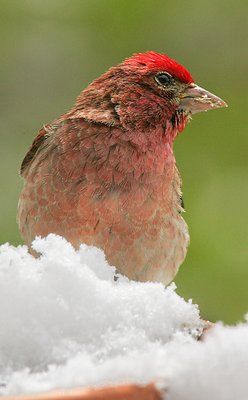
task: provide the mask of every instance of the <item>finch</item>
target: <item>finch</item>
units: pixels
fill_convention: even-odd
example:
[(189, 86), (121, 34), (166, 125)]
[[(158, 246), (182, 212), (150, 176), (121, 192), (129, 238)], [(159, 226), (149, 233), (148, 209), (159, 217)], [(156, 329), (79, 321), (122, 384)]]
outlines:
[(136, 54), (109, 70), (89, 85), (78, 97), (72, 109), (57, 119), (41, 128), (26, 155), (21, 166), (21, 175), (25, 179), (18, 206), (18, 221), (21, 234), (26, 244), (31, 247), (32, 240), (38, 235), (43, 237), (52, 232), (65, 237), (77, 249), (81, 243), (95, 246), (104, 250), (108, 262), (116, 267), (118, 272), (133, 280), (162, 282), (166, 285), (173, 279), (186, 255), (189, 238), (187, 226), (182, 216), (183, 207), (180, 176), (177, 168), (173, 151), (173, 142), (178, 133), (182, 132), (186, 123), (194, 113), (226, 106), (224, 101), (195, 84), (189, 72), (182, 66), (164, 54), (149, 52), (142, 54)]

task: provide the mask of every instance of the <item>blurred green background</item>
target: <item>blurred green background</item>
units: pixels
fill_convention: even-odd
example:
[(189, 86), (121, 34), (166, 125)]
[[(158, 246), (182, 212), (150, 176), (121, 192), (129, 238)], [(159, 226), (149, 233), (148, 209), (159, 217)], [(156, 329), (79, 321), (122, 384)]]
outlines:
[(247, 207), (248, 191), (248, 160), (247, 156), (248, 134), (246, 126), (248, 53), (247, 41), (248, 35), (248, 1), (218, 0), (208, 2), (196, 0), (181, 1), (111, 0), (0, 0), (1, 82), (0, 98), (1, 102), (0, 191), (0, 242), (21, 243), (15, 219), (17, 201), (22, 184), (18, 171), (21, 162), (38, 129), (70, 108), (79, 92), (93, 79), (109, 68), (133, 53), (151, 50), (167, 53), (188, 68), (198, 84), (220, 96), (229, 104), (229, 108), (196, 115), (175, 144), (177, 162), (182, 175), (184, 196), (187, 212), (184, 216), (190, 228), (191, 242), (186, 260), (176, 280), (179, 294), (199, 304), (202, 317), (213, 321), (222, 320), (228, 323), (240, 321), (248, 310), (248, 211)]

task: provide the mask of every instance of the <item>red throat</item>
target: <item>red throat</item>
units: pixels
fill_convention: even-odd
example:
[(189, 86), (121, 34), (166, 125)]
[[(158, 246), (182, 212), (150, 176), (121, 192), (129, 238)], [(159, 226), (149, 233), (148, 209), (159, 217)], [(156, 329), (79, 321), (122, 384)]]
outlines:
[(184, 129), (188, 120), (189, 120), (190, 116), (185, 114), (180, 114), (182, 115), (176, 115), (174, 120), (170, 122), (169, 126), (167, 127), (166, 136), (166, 142), (169, 143), (170, 147), (174, 146), (173, 145), (173, 143), (177, 135), (178, 134), (182, 133), (182, 132)]

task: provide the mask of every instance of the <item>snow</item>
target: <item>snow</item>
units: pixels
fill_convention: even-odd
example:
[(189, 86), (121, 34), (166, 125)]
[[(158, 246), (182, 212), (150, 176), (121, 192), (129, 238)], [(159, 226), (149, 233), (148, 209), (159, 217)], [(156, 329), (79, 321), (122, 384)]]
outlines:
[(0, 247), (0, 313), (2, 322), (0, 328), (0, 396), (48, 391), (59, 388), (86, 387), (128, 383), (146, 383), (153, 381), (167, 390), (166, 400), (219, 400), (248, 399), (248, 322), (234, 326), (225, 326), (219, 323), (207, 333), (202, 341), (197, 340), (203, 327), (198, 308), (191, 301), (187, 302), (176, 294), (174, 284), (165, 289), (162, 284), (133, 282), (119, 275), (117, 281), (115, 268), (108, 265), (101, 250), (83, 245), (78, 252), (64, 239), (51, 234), (45, 239), (37, 238), (33, 244), (34, 249), (42, 255), (38, 258), (33, 258), (24, 245), (16, 247), (5, 244)]

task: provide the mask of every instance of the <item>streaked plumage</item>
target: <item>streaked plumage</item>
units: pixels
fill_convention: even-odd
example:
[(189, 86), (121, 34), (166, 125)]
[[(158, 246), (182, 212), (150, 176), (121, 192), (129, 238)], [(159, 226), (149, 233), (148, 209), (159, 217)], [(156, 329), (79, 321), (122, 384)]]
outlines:
[(137, 54), (111, 69), (90, 84), (79, 96), (74, 107), (67, 113), (41, 129), (28, 152), (22, 164), (21, 173), (25, 181), (18, 207), (18, 217), (21, 234), (29, 246), (36, 235), (44, 236), (51, 232), (64, 236), (76, 247), (83, 243), (96, 246), (103, 249), (110, 264), (115, 265), (118, 271), (132, 279), (144, 281), (160, 281), (167, 284), (172, 280), (185, 257), (189, 239), (187, 227), (181, 215), (181, 183), (173, 152), (173, 142), (178, 132), (182, 131), (191, 113), (224, 106), (223, 101), (195, 85), (191, 76), (186, 69), (165, 55), (150, 52), (143, 54)]

